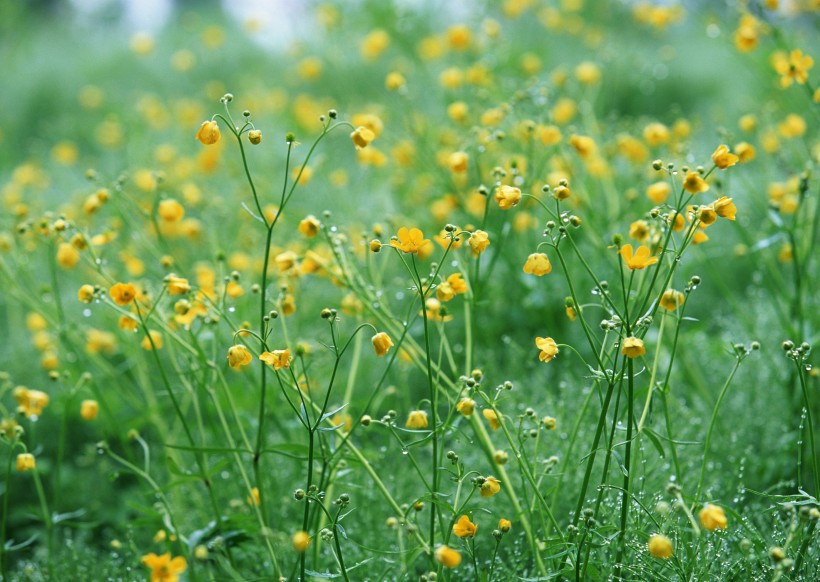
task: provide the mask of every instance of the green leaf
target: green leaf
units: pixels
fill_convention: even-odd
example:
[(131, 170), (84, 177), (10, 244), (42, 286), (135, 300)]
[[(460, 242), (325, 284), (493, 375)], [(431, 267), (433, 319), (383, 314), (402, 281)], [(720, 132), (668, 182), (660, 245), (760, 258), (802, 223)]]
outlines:
[(644, 427), (643, 432), (649, 439), (659, 453), (662, 458), (665, 458), (665, 453), (660, 440), (658, 436), (650, 429)]

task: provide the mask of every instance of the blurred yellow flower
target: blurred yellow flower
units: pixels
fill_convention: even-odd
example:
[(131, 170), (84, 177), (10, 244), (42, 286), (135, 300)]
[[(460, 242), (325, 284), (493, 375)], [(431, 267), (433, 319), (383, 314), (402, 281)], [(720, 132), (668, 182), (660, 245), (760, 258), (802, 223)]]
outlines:
[(806, 83), (808, 79), (808, 72), (813, 66), (814, 62), (811, 56), (805, 54), (799, 49), (793, 49), (787, 57), (784, 53), (776, 53), (773, 59), (773, 64), (776, 72), (781, 75), (780, 84), (782, 88), (787, 88), (794, 82), (802, 85)]
[(78, 293), (78, 300), (84, 303), (89, 303), (93, 300), (94, 296), (95, 289), (93, 285), (88, 284), (84, 284), (79, 288)]
[(647, 547), (650, 555), (656, 558), (663, 559), (667, 559), (671, 557), (673, 553), (673, 545), (670, 539), (666, 536), (662, 534), (654, 534), (649, 537)]
[(359, 126), (349, 135), (357, 150), (367, 147), (376, 137), (375, 133), (370, 129), (364, 126)]
[(700, 522), (706, 529), (712, 531), (716, 529), (725, 529), (727, 526), (727, 519), (723, 509), (719, 506), (706, 503), (699, 513)]
[(141, 562), (151, 570), (150, 582), (178, 582), (180, 576), (187, 568), (187, 563), (184, 557), (178, 556), (172, 559), (170, 553), (166, 553), (162, 555), (158, 555), (152, 552), (142, 557)]
[(18, 386), (13, 390), (13, 395), (18, 405), (17, 410), (29, 418), (41, 415), (44, 408), (48, 405), (50, 399), (47, 393), (37, 390), (32, 390), (22, 386)]
[(451, 171), (456, 174), (462, 174), (467, 171), (469, 162), (469, 157), (467, 153), (462, 151), (458, 151), (451, 153), (447, 159), (447, 163)]
[(456, 568), (461, 562), (461, 556), (459, 552), (445, 545), (440, 545), (435, 551), (435, 560), (447, 568)]
[(473, 414), (475, 406), (475, 401), (468, 397), (464, 397), (459, 400), (456, 406), (458, 412), (465, 416), (469, 416)]
[(482, 414), (489, 424), (493, 431), (500, 429), (501, 423), (499, 417), (494, 410), (489, 408), (482, 409)]
[(97, 417), (99, 410), (99, 403), (95, 400), (88, 399), (81, 402), (80, 413), (81, 418), (88, 421), (95, 419)]
[(56, 257), (57, 264), (66, 269), (71, 269), (75, 267), (80, 260), (80, 255), (77, 249), (71, 244), (63, 242), (58, 247)]
[(148, 334), (143, 339), (140, 344), (143, 349), (149, 351), (154, 349), (158, 350), (162, 349), (164, 344), (164, 340), (162, 334), (155, 330), (150, 330)]
[(187, 279), (171, 274), (166, 279), (168, 293), (171, 295), (182, 295), (188, 293), (191, 288)]
[(685, 175), (683, 185), (684, 189), (691, 194), (695, 194), (707, 191), (709, 189), (709, 185), (702, 179), (699, 173), (695, 172), (690, 172)]
[(19, 472), (32, 471), (36, 469), (36, 463), (35, 459), (33, 455), (29, 453), (22, 453), (17, 455), (16, 460), (16, 470)]
[(178, 222), (184, 218), (185, 210), (181, 203), (174, 199), (165, 199), (160, 202), (158, 206), (158, 213), (163, 220), (170, 223)]
[(299, 222), (298, 229), (301, 234), (308, 238), (313, 238), (318, 234), (321, 223), (313, 214), (307, 216)]

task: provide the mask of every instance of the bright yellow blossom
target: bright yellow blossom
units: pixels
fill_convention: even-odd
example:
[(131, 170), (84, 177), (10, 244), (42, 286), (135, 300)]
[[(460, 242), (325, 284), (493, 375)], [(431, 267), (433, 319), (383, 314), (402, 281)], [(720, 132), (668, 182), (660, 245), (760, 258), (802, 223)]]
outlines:
[(445, 545), (440, 545), (435, 551), (435, 560), (447, 568), (456, 568), (461, 562), (462, 558), (459, 552)]
[(619, 252), (630, 270), (640, 270), (658, 262), (658, 256), (650, 256), (650, 249), (644, 245), (639, 246), (633, 255), (633, 248), (631, 244), (624, 244), (619, 251)]
[(732, 198), (724, 196), (714, 202), (711, 206), (714, 210), (717, 216), (735, 221), (737, 209), (736, 205), (732, 202)]
[(729, 149), (726, 145), (720, 144), (711, 157), (714, 164), (720, 169), (726, 169), (734, 165), (739, 161), (739, 157), (737, 155), (730, 153)]
[(522, 196), (521, 190), (519, 188), (507, 185), (502, 185), (495, 189), (494, 197), (499, 207), (503, 210), (509, 209), (519, 204), (521, 200)]
[(221, 134), (217, 122), (213, 121), (203, 121), (196, 135), (196, 139), (205, 145), (212, 145), (216, 143), (220, 140)]
[(697, 172), (690, 172), (685, 175), (683, 185), (684, 189), (691, 194), (695, 194), (707, 191), (710, 187)]
[(684, 295), (680, 292), (673, 289), (667, 289), (662, 295), (659, 302), (660, 306), (668, 311), (675, 311), (678, 307), (683, 305), (684, 299)]
[(621, 353), (629, 358), (635, 358), (644, 355), (646, 351), (643, 341), (639, 338), (633, 336), (624, 339), (622, 343)]
[(723, 509), (719, 506), (706, 503), (699, 513), (699, 517), (702, 525), (708, 530), (712, 531), (716, 529), (725, 529), (727, 526), (727, 519)]
[(99, 405), (97, 401), (88, 399), (81, 402), (80, 414), (81, 418), (88, 421), (93, 420), (97, 417), (99, 410)]
[(372, 343), (377, 356), (384, 356), (394, 344), (392, 340), (387, 333), (383, 332), (379, 332), (372, 337)]
[(172, 559), (170, 553), (166, 553), (162, 555), (157, 555), (154, 553), (150, 553), (142, 557), (142, 563), (146, 566), (151, 569), (150, 582), (178, 582), (180, 574), (184, 572), (187, 568), (187, 563), (184, 557), (178, 556)]
[(272, 352), (263, 352), (258, 358), (265, 363), (272, 366), (276, 370), (283, 368), (289, 368), (291, 360), (291, 354), (289, 349), (285, 349), (281, 350), (275, 350)]
[(806, 83), (808, 79), (808, 72), (813, 66), (814, 62), (811, 56), (805, 55), (800, 49), (795, 49), (790, 52), (788, 56), (782, 53), (777, 53), (773, 59), (773, 64), (776, 72), (781, 75), (780, 84), (783, 89), (787, 88), (794, 82), (802, 85)]
[(398, 240), (391, 240), (390, 245), (406, 253), (418, 254), (421, 248), (431, 241), (425, 239), (422, 231), (417, 228), (410, 228), (402, 227), (398, 230), (397, 237)]
[(473, 256), (477, 256), (485, 250), (490, 243), (488, 233), (482, 230), (476, 230), (470, 234), (468, 242), (472, 250)]
[(486, 498), (491, 497), (495, 495), (501, 490), (500, 483), (494, 476), (490, 476), (485, 478), (485, 480), (480, 487), (480, 496)]
[(539, 356), (539, 360), (546, 363), (551, 361), (559, 352), (558, 346), (554, 339), (550, 337), (536, 337), (535, 343), (539, 350), (541, 350)]
[(36, 469), (36, 463), (35, 459), (33, 455), (29, 453), (22, 453), (17, 455), (16, 462), (16, 470), (19, 472), (32, 471)]
[(671, 557), (673, 553), (673, 545), (670, 539), (666, 536), (662, 534), (653, 534), (648, 541), (647, 548), (651, 556), (661, 559), (667, 559)]
[(460, 538), (469, 537), (473, 537), (476, 535), (477, 525), (471, 522), (468, 515), (462, 515), (452, 528), (454, 535)]
[(428, 427), (428, 420), (426, 411), (420, 410), (414, 410), (409, 413), (408, 418), (406, 422), (406, 427), (412, 429), (423, 429)]
[(124, 283), (118, 282), (109, 288), (109, 294), (113, 301), (118, 305), (124, 306), (133, 301), (136, 295), (136, 288), (130, 283)]
[(495, 431), (499, 429), (501, 425), (501, 422), (498, 414), (494, 410), (489, 408), (482, 409), (482, 414), (488, 422), (493, 431)]
[(359, 126), (349, 135), (357, 150), (367, 147), (376, 137), (375, 133), (370, 129), (364, 126)]
[(230, 368), (238, 369), (249, 364), (252, 360), (252, 355), (245, 345), (238, 344), (233, 346), (228, 349), (227, 358)]

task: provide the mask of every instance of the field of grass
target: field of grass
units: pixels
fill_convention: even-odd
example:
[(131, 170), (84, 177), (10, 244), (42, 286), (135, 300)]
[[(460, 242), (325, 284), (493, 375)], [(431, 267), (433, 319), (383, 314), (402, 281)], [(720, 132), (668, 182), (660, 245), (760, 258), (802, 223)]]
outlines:
[(79, 17), (0, 3), (0, 42), (6, 85), (0, 113), (0, 502), (0, 580), (220, 581), (225, 580), (819, 580), (820, 382), (812, 347), (818, 340), (820, 105), (817, 0), (686, 2), (515, 0), (450, 3), (367, 0), (306, 3), (295, 40), (274, 43), (263, 18), (238, 21), (218, 11), (180, 11), (156, 31), (133, 31), (114, 14)]

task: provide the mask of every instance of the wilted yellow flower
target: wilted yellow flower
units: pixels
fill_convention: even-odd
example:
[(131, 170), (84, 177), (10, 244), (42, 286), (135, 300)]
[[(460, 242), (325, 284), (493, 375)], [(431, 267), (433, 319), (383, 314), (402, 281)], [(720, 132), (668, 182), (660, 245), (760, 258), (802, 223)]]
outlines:
[(203, 121), (195, 137), (204, 145), (212, 145), (218, 142), (221, 137), (219, 127), (216, 121)]
[(506, 210), (519, 204), (521, 200), (522, 196), (521, 190), (516, 187), (506, 185), (502, 185), (495, 189), (494, 197), (499, 206), (502, 210)]
[(420, 410), (414, 410), (409, 413), (408, 418), (406, 422), (406, 427), (412, 429), (423, 429), (428, 427), (428, 420), (426, 411)]
[(734, 165), (739, 161), (739, 157), (737, 155), (730, 153), (729, 149), (726, 145), (720, 144), (711, 157), (716, 167), (720, 169), (725, 169)]
[(425, 245), (430, 242), (429, 239), (425, 239), (421, 230), (417, 228), (413, 228), (409, 229), (405, 227), (401, 227), (398, 231), (397, 236), (398, 240), (391, 240), (391, 246), (397, 248), (403, 252), (408, 253), (418, 254), (420, 249)]
[(725, 529), (727, 526), (727, 519), (723, 509), (719, 506), (706, 503), (699, 513), (699, 517), (702, 525), (708, 530), (712, 531), (716, 529)]
[(551, 361), (559, 352), (558, 346), (554, 339), (550, 337), (542, 338), (544, 337), (536, 337), (535, 343), (540, 351), (539, 358), (540, 361), (545, 363)]
[(95, 419), (97, 417), (99, 410), (99, 403), (95, 400), (88, 399), (81, 402), (80, 413), (81, 418), (88, 421)]
[(658, 262), (658, 256), (650, 256), (650, 251), (648, 247), (644, 245), (639, 246), (633, 255), (633, 248), (631, 244), (624, 244), (619, 251), (619, 253), (626, 263), (628, 268), (632, 270), (640, 270)]
[(486, 498), (491, 497), (495, 495), (501, 490), (500, 483), (495, 477), (491, 476), (486, 477), (484, 483), (480, 487), (480, 496)]
[(367, 147), (376, 137), (375, 133), (370, 129), (364, 126), (359, 126), (349, 135), (357, 150)]
[(32, 471), (36, 469), (36, 463), (35, 459), (33, 455), (29, 453), (22, 453), (17, 455), (16, 460), (16, 468), (17, 472)]
[(227, 354), (227, 359), (230, 367), (236, 369), (248, 365), (252, 360), (252, 355), (248, 349), (244, 345), (238, 344), (229, 348)]
[(648, 541), (647, 547), (649, 552), (654, 558), (667, 559), (671, 557), (673, 553), (673, 545), (670, 539), (666, 536), (662, 534), (653, 534)]
[(123, 306), (128, 305), (136, 296), (136, 288), (130, 283), (124, 283), (118, 282), (109, 288), (109, 295), (116, 304)]
[(172, 559), (170, 553), (166, 553), (162, 555), (157, 555), (154, 553), (150, 553), (142, 557), (142, 563), (146, 566), (151, 569), (151, 582), (178, 582), (180, 576), (187, 568), (187, 563), (184, 557), (178, 556)]
[(377, 356), (381, 356), (385, 355), (394, 344), (392, 340), (387, 333), (383, 332), (379, 332), (372, 337), (372, 343)]
[(473, 537), (476, 535), (477, 525), (471, 522), (467, 515), (462, 515), (452, 528), (454, 535), (460, 538), (469, 537)]
[(447, 568), (456, 568), (461, 562), (461, 556), (458, 551), (445, 545), (440, 545), (435, 551), (435, 560)]
[(275, 350), (272, 352), (263, 352), (258, 358), (265, 363), (274, 367), (275, 371), (284, 368), (289, 368), (291, 360), (290, 349), (284, 349), (282, 350)]
[(621, 353), (628, 358), (635, 358), (644, 355), (646, 351), (643, 341), (639, 338), (633, 336), (624, 339), (622, 343)]
[(482, 414), (489, 424), (493, 431), (500, 429), (501, 423), (499, 417), (494, 410), (489, 408), (482, 409)]

